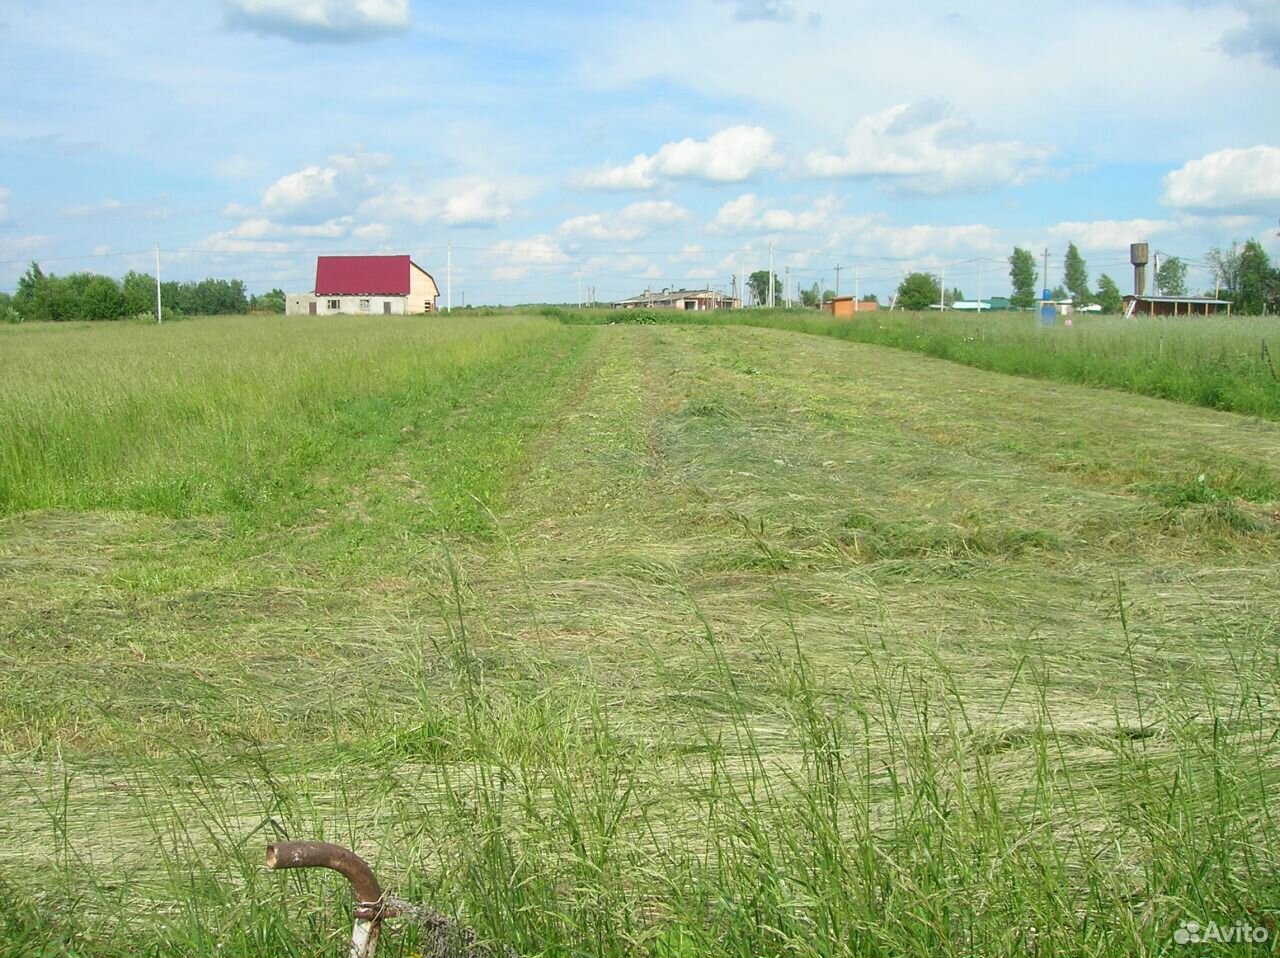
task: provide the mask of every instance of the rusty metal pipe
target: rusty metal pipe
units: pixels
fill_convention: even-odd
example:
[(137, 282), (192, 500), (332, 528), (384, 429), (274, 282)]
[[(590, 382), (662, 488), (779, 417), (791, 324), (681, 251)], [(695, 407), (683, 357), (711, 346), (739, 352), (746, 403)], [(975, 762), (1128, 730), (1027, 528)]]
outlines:
[(391, 913), (383, 899), (383, 891), (368, 863), (348, 849), (329, 843), (309, 841), (271, 843), (266, 850), (266, 866), (271, 870), (301, 868), (325, 868), (339, 872), (349, 881), (357, 903), (354, 914), (355, 920), (349, 957), (354, 958), (373, 958), (381, 925), (382, 919)]

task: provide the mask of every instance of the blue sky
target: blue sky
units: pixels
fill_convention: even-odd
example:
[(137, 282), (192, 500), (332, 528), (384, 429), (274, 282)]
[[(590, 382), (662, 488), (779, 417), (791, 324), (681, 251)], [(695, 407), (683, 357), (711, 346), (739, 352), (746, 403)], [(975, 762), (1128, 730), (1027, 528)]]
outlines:
[(445, 286), (446, 244), (453, 243), (453, 304), (576, 300), (579, 280), (604, 300), (664, 286), (728, 286), (732, 274), (765, 267), (771, 241), (778, 273), (831, 287), (839, 263), (843, 290), (888, 294), (906, 269), (932, 269), (971, 296), (1008, 291), (1007, 256), (1015, 244), (1050, 253), (1050, 282), (1058, 282), (1067, 242), (1078, 244), (1094, 278), (1107, 271), (1128, 291), (1127, 243), (1139, 240), (1191, 262), (1194, 285), (1212, 285), (1199, 263), (1209, 248), (1256, 236), (1280, 260), (1280, 4), (1265, 0), (1019, 2), (886, 4), (756, 0), (626, 3), (429, 3), (416, 0), (193, 0), (185, 5), (8, 0), (0, 19), (0, 290), (10, 290), (32, 258), (52, 272), (152, 270), (158, 242), (166, 278), (242, 277), (253, 291), (310, 289), (317, 252), (408, 251)]

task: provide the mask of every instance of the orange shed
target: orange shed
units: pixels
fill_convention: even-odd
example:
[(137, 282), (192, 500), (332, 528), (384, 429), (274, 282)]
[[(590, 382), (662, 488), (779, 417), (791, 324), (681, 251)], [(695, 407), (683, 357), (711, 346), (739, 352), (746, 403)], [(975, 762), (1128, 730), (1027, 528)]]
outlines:
[(856, 313), (877, 311), (880, 307), (877, 302), (868, 300), (860, 301), (855, 301), (853, 297), (838, 297), (828, 301), (825, 305), (832, 315), (837, 318), (852, 317)]

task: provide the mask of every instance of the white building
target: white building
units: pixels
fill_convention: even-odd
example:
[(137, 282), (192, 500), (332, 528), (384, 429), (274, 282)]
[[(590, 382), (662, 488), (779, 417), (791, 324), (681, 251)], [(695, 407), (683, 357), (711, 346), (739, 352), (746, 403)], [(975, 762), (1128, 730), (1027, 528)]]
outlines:
[(410, 259), (408, 254), (380, 256), (322, 256), (317, 258), (315, 290), (310, 293), (289, 294), (286, 299), (286, 315), (370, 314), (389, 315), (435, 313), (439, 290), (433, 277)]

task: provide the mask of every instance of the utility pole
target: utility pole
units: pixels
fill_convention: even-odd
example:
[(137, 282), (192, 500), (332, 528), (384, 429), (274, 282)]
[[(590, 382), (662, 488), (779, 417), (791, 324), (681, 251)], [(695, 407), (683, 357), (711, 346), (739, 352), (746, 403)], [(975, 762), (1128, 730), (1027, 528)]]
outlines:
[(1153, 253), (1153, 262), (1152, 283), (1153, 295), (1160, 295), (1159, 276), (1159, 252)]
[(451, 278), (452, 256), (452, 245), (450, 240), (447, 249), (447, 295), (446, 312), (451, 314), (452, 299)]
[(835, 280), (834, 297), (839, 299), (840, 291), (840, 275), (842, 268), (841, 264), (837, 264), (834, 269), (835, 275)]
[(978, 259), (977, 286), (977, 310), (980, 314), (983, 308), (982, 291), (982, 281), (983, 259), (980, 255)]
[(158, 242), (156, 245), (156, 306), (157, 324), (162, 324), (162, 319), (161, 281), (160, 272), (160, 248)]
[(768, 287), (766, 301), (769, 308), (773, 308), (775, 301), (774, 283), (775, 279), (773, 257), (774, 245), (771, 239), (769, 245), (769, 252)]
[(1048, 264), (1049, 251), (1047, 246), (1044, 251), (1044, 268), (1042, 292), (1042, 306), (1048, 302), (1050, 288), (1048, 285), (1049, 281)]
[(860, 286), (859, 265), (855, 263), (854, 270), (854, 298), (853, 309), (855, 312), (859, 311), (860, 293)]
[(940, 274), (940, 296), (939, 305), (940, 311), (945, 310), (945, 298), (946, 294), (945, 285), (945, 269)]
[(789, 263), (785, 268), (784, 301), (784, 306), (789, 308), (791, 303), (791, 285), (790, 268)]

